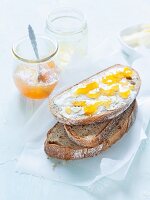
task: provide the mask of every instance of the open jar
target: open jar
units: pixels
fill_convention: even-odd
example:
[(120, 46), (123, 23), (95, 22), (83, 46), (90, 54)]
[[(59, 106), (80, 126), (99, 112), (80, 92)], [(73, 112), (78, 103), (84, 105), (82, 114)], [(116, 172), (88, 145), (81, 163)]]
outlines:
[(59, 62), (59, 66), (66, 66), (70, 61), (73, 55), (77, 55), (82, 56), (86, 54), (87, 53), (88, 35), (88, 30), (86, 21), (84, 15), (78, 10), (74, 9), (67, 7), (69, 8), (62, 8), (54, 10), (48, 15), (46, 22), (46, 33), (51, 37), (52, 37), (56, 38), (59, 44), (59, 49), (57, 59), (58, 64)]
[(14, 56), (15, 60), (15, 68), (13, 74), (13, 78), (16, 86), (19, 90), (22, 95), (29, 98), (34, 99), (43, 99), (48, 97), (51, 93), (55, 87), (58, 81), (58, 75), (57, 68), (55, 62), (55, 58), (58, 50), (58, 46), (56, 41), (51, 39), (44, 36), (38, 36), (36, 37), (38, 49), (40, 57), (37, 61), (31, 43), (30, 39), (27, 37), (24, 38), (14, 45), (13, 44), (12, 52)]

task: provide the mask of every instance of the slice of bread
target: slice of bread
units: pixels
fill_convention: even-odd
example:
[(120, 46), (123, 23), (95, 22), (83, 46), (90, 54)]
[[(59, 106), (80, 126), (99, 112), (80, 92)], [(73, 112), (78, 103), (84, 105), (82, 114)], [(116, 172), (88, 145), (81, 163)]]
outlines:
[[(124, 112), (132, 103), (135, 99), (138, 93), (141, 83), (140, 78), (137, 72), (133, 69), (128, 67), (129, 70), (133, 72), (132, 76), (128, 77), (124, 76), (124, 71), (127, 67), (119, 64), (117, 64), (102, 71), (73, 86), (57, 95), (49, 100), (49, 104), (50, 110), (53, 114), (58, 120), (60, 122), (64, 124), (73, 125), (83, 125), (90, 124), (98, 122), (104, 122), (108, 120), (116, 117), (120, 114)], [(112, 85), (111, 86), (104, 82), (103, 80), (108, 81), (107, 78), (116, 73), (119, 78), (120, 74), (118, 73), (123, 73), (123, 79), (122, 76), (118, 83), (113, 76), (112, 81), (116, 81), (114, 85), (119, 88), (116, 92), (112, 94)], [(104, 104), (110, 102), (109, 106), (103, 105), (98, 106), (92, 113), (88, 114), (86, 108), (88, 108), (88, 112), (94, 109), (93, 107), (89, 109), (89, 105), (90, 106), (96, 105), (93, 103), (100, 103)], [(84, 94), (77, 94), (77, 91), (86, 89), (84, 88), (91, 83), (95, 86), (89, 86), (88, 91), (84, 91)], [(122, 82), (125, 81), (128, 85), (132, 87), (132, 89), (128, 89), (124, 94), (127, 86)], [(101, 95), (93, 98), (93, 92)], [(78, 105), (79, 100), (81, 104), (85, 102), (85, 105)], [(128, 91), (130, 94), (129, 96), (127, 95)], [(103, 91), (107, 91), (106, 93), (101, 92)], [(122, 96), (122, 90), (124, 95)], [(92, 97), (90, 96), (92, 91)], [(123, 86), (123, 90), (121, 88)], [(95, 104), (98, 105), (100, 104)]]
[(103, 136), (109, 134), (111, 129), (116, 126), (123, 116), (124, 120), (125, 119), (129, 116), (130, 116), (132, 112), (134, 107), (136, 106), (136, 102), (134, 101), (124, 113), (119, 115), (115, 118), (107, 121), (105, 122), (92, 124), (86, 125), (66, 125), (65, 123), (64, 127), (69, 138), (77, 144), (84, 147), (92, 147), (96, 146), (101, 143), (102, 143), (103, 139)]
[(124, 112), (122, 115), (120, 119), (117, 124), (113, 127), (112, 127), (110, 131), (106, 133), (103, 133), (102, 137), (103, 139), (101, 143), (94, 147), (89, 148), (85, 147), (82, 147), (78, 145), (71, 140), (69, 138), (65, 130), (64, 125), (58, 122), (54, 127), (50, 129), (47, 135), (47, 138), (44, 145), (44, 149), (46, 153), (49, 157), (51, 157), (64, 160), (72, 160), (79, 159), (96, 156), (97, 155), (101, 152), (108, 149), (109, 147), (117, 141), (126, 133), (133, 123), (135, 119), (136, 113), (136, 105), (134, 104), (131, 109), (131, 112), (128, 112), (128, 115), (124, 116)]

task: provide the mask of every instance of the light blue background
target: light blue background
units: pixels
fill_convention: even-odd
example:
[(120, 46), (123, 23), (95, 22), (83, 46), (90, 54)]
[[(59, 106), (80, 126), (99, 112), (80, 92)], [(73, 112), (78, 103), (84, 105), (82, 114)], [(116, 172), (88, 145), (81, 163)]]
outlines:
[(26, 33), (29, 22), (39, 34), (40, 33), (44, 32), (45, 20), (47, 14), (50, 10), (59, 5), (67, 5), (79, 8), (86, 14), (89, 28), (89, 45), (90, 49), (94, 49), (97, 44), (102, 42), (108, 37), (115, 37), (119, 30), (126, 26), (139, 23), (146, 21), (150, 21), (150, 0), (104, 0), (33, 0), (0, 0), (0, 76), (0, 200), (33, 200), (62, 199), (60, 200), (67, 199), (100, 199), (101, 196), (104, 199), (137, 199), (150, 199), (150, 141), (148, 140), (142, 145), (126, 178), (124, 181), (116, 182), (109, 179), (104, 179), (98, 184), (96, 183), (92, 188), (86, 188), (86, 190), (56, 182), (49, 181), (28, 175), (21, 175), (14, 172), (15, 168), (17, 154), (18, 156), (22, 148), (19, 144), (23, 143), (21, 134), (19, 134), (25, 122), (29, 117), (28, 113), (25, 113), (25, 105), (16, 92), (11, 79), (12, 65), (12, 60), (10, 51), (12, 43)]

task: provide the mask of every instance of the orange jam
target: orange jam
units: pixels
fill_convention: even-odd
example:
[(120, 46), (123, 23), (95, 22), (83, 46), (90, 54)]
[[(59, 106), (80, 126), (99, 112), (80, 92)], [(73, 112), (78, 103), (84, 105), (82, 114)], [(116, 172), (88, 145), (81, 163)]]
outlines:
[(98, 107), (96, 104), (91, 104), (84, 107), (84, 113), (87, 115), (91, 115), (97, 111)]
[(120, 75), (118, 76), (115, 74), (110, 74), (112, 75), (107, 75), (107, 76), (102, 78), (102, 83), (109, 85), (111, 85), (117, 83), (121, 80)]
[(88, 83), (85, 87), (78, 88), (75, 93), (75, 94), (79, 95), (86, 94), (90, 91), (99, 87), (99, 84), (96, 82), (90, 82), (92, 83)]
[(120, 90), (119, 95), (119, 96), (124, 99), (128, 98), (130, 96), (131, 92), (131, 90), (129, 88), (128, 90), (121, 92)]
[(50, 62), (46, 64), (41, 66), (40, 73), (38, 76), (38, 69), (30, 67), (30, 66), (23, 65), (19, 65), (14, 73), (14, 80), (17, 87), (23, 95), (29, 98), (34, 99), (40, 99), (47, 98), (51, 93), (55, 87), (57, 83), (58, 79), (57, 74), (55, 70), (55, 66), (53, 62)]
[(125, 77), (128, 78), (132, 77), (133, 73), (133, 70), (128, 67), (125, 67), (123, 72)]
[(86, 101), (74, 101), (73, 103), (72, 101), (73, 106), (77, 106), (81, 107), (86, 105)]
[(72, 111), (70, 107), (69, 106), (65, 108), (65, 110), (67, 114), (71, 114)]
[[(98, 101), (94, 103), (90, 104), (87, 104), (86, 101), (75, 101), (71, 103), (75, 106), (78, 106), (83, 107), (84, 111), (84, 112), (86, 115), (90, 115), (94, 114), (97, 110), (99, 106), (103, 106), (107, 109), (109, 108), (112, 102), (113, 101), (110, 100), (106, 101)], [(65, 109), (68, 114), (68, 108)]]
[(90, 98), (94, 99), (98, 98), (101, 94), (100, 89), (98, 92), (94, 93), (87, 93), (86, 96)]
[(96, 102), (93, 104), (91, 104), (84, 106), (84, 111), (86, 115), (91, 115), (95, 113), (98, 109), (99, 106), (104, 106), (107, 110), (109, 108), (111, 104), (111, 100), (107, 100), (109, 101), (100, 101)]
[[(102, 78), (102, 83), (110, 87), (106, 89), (100, 87), (99, 83), (95, 81), (92, 82), (87, 84), (83, 87), (78, 88), (75, 92), (74, 95), (84, 95), (92, 99), (97, 99), (100, 95), (107, 96), (112, 96), (116, 95), (116, 93), (121, 97), (125, 99), (126, 98), (128, 98), (131, 93), (131, 90), (134, 90), (135, 86), (130, 84), (129, 83), (127, 79), (132, 77), (133, 73), (133, 71), (131, 68), (127, 67), (126, 67), (122, 70), (124, 71), (115, 71), (117, 72), (113, 74), (109, 74)], [(87, 103), (85, 101), (75, 102), (77, 101), (73, 102), (73, 106), (83, 106), (86, 114), (89, 111), (87, 110), (92, 110), (88, 113), (92, 112), (97, 109), (97, 104), (88, 105), (84, 105)], [(119, 90), (119, 86), (129, 88), (125, 91), (121, 92)], [(97, 89), (96, 90), (96, 91), (93, 90)], [(123, 82), (122, 80), (123, 78)]]
[(106, 96), (111, 96), (115, 95), (116, 91), (117, 93), (119, 89), (119, 85), (115, 85), (113, 86), (109, 89), (106, 89), (100, 88), (99, 91), (93, 94), (94, 93), (87, 93), (86, 96), (90, 98), (94, 98), (93, 99), (97, 98), (101, 95)]
[(102, 88), (101, 89), (101, 94), (105, 96), (114, 96), (117, 91), (118, 93), (119, 87), (118, 85), (115, 85), (110, 88), (111, 89), (106, 89), (106, 90)]
[(133, 74), (133, 70), (128, 67), (125, 67), (123, 71), (124, 72), (119, 71), (114, 74), (111, 74), (106, 76), (102, 78), (102, 83), (109, 85), (111, 85), (119, 82), (124, 78), (131, 78)]

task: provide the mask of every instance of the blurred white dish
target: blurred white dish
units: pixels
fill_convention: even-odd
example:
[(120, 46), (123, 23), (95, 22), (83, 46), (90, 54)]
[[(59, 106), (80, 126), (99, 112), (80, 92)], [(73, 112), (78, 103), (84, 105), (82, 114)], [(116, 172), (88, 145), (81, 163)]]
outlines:
[(120, 42), (122, 48), (125, 53), (131, 56), (139, 57), (141, 55), (145, 55), (146, 53), (150, 53), (150, 24), (139, 24), (137, 25), (136, 25), (128, 27), (125, 28), (120, 31), (119, 34), (118, 38)]

